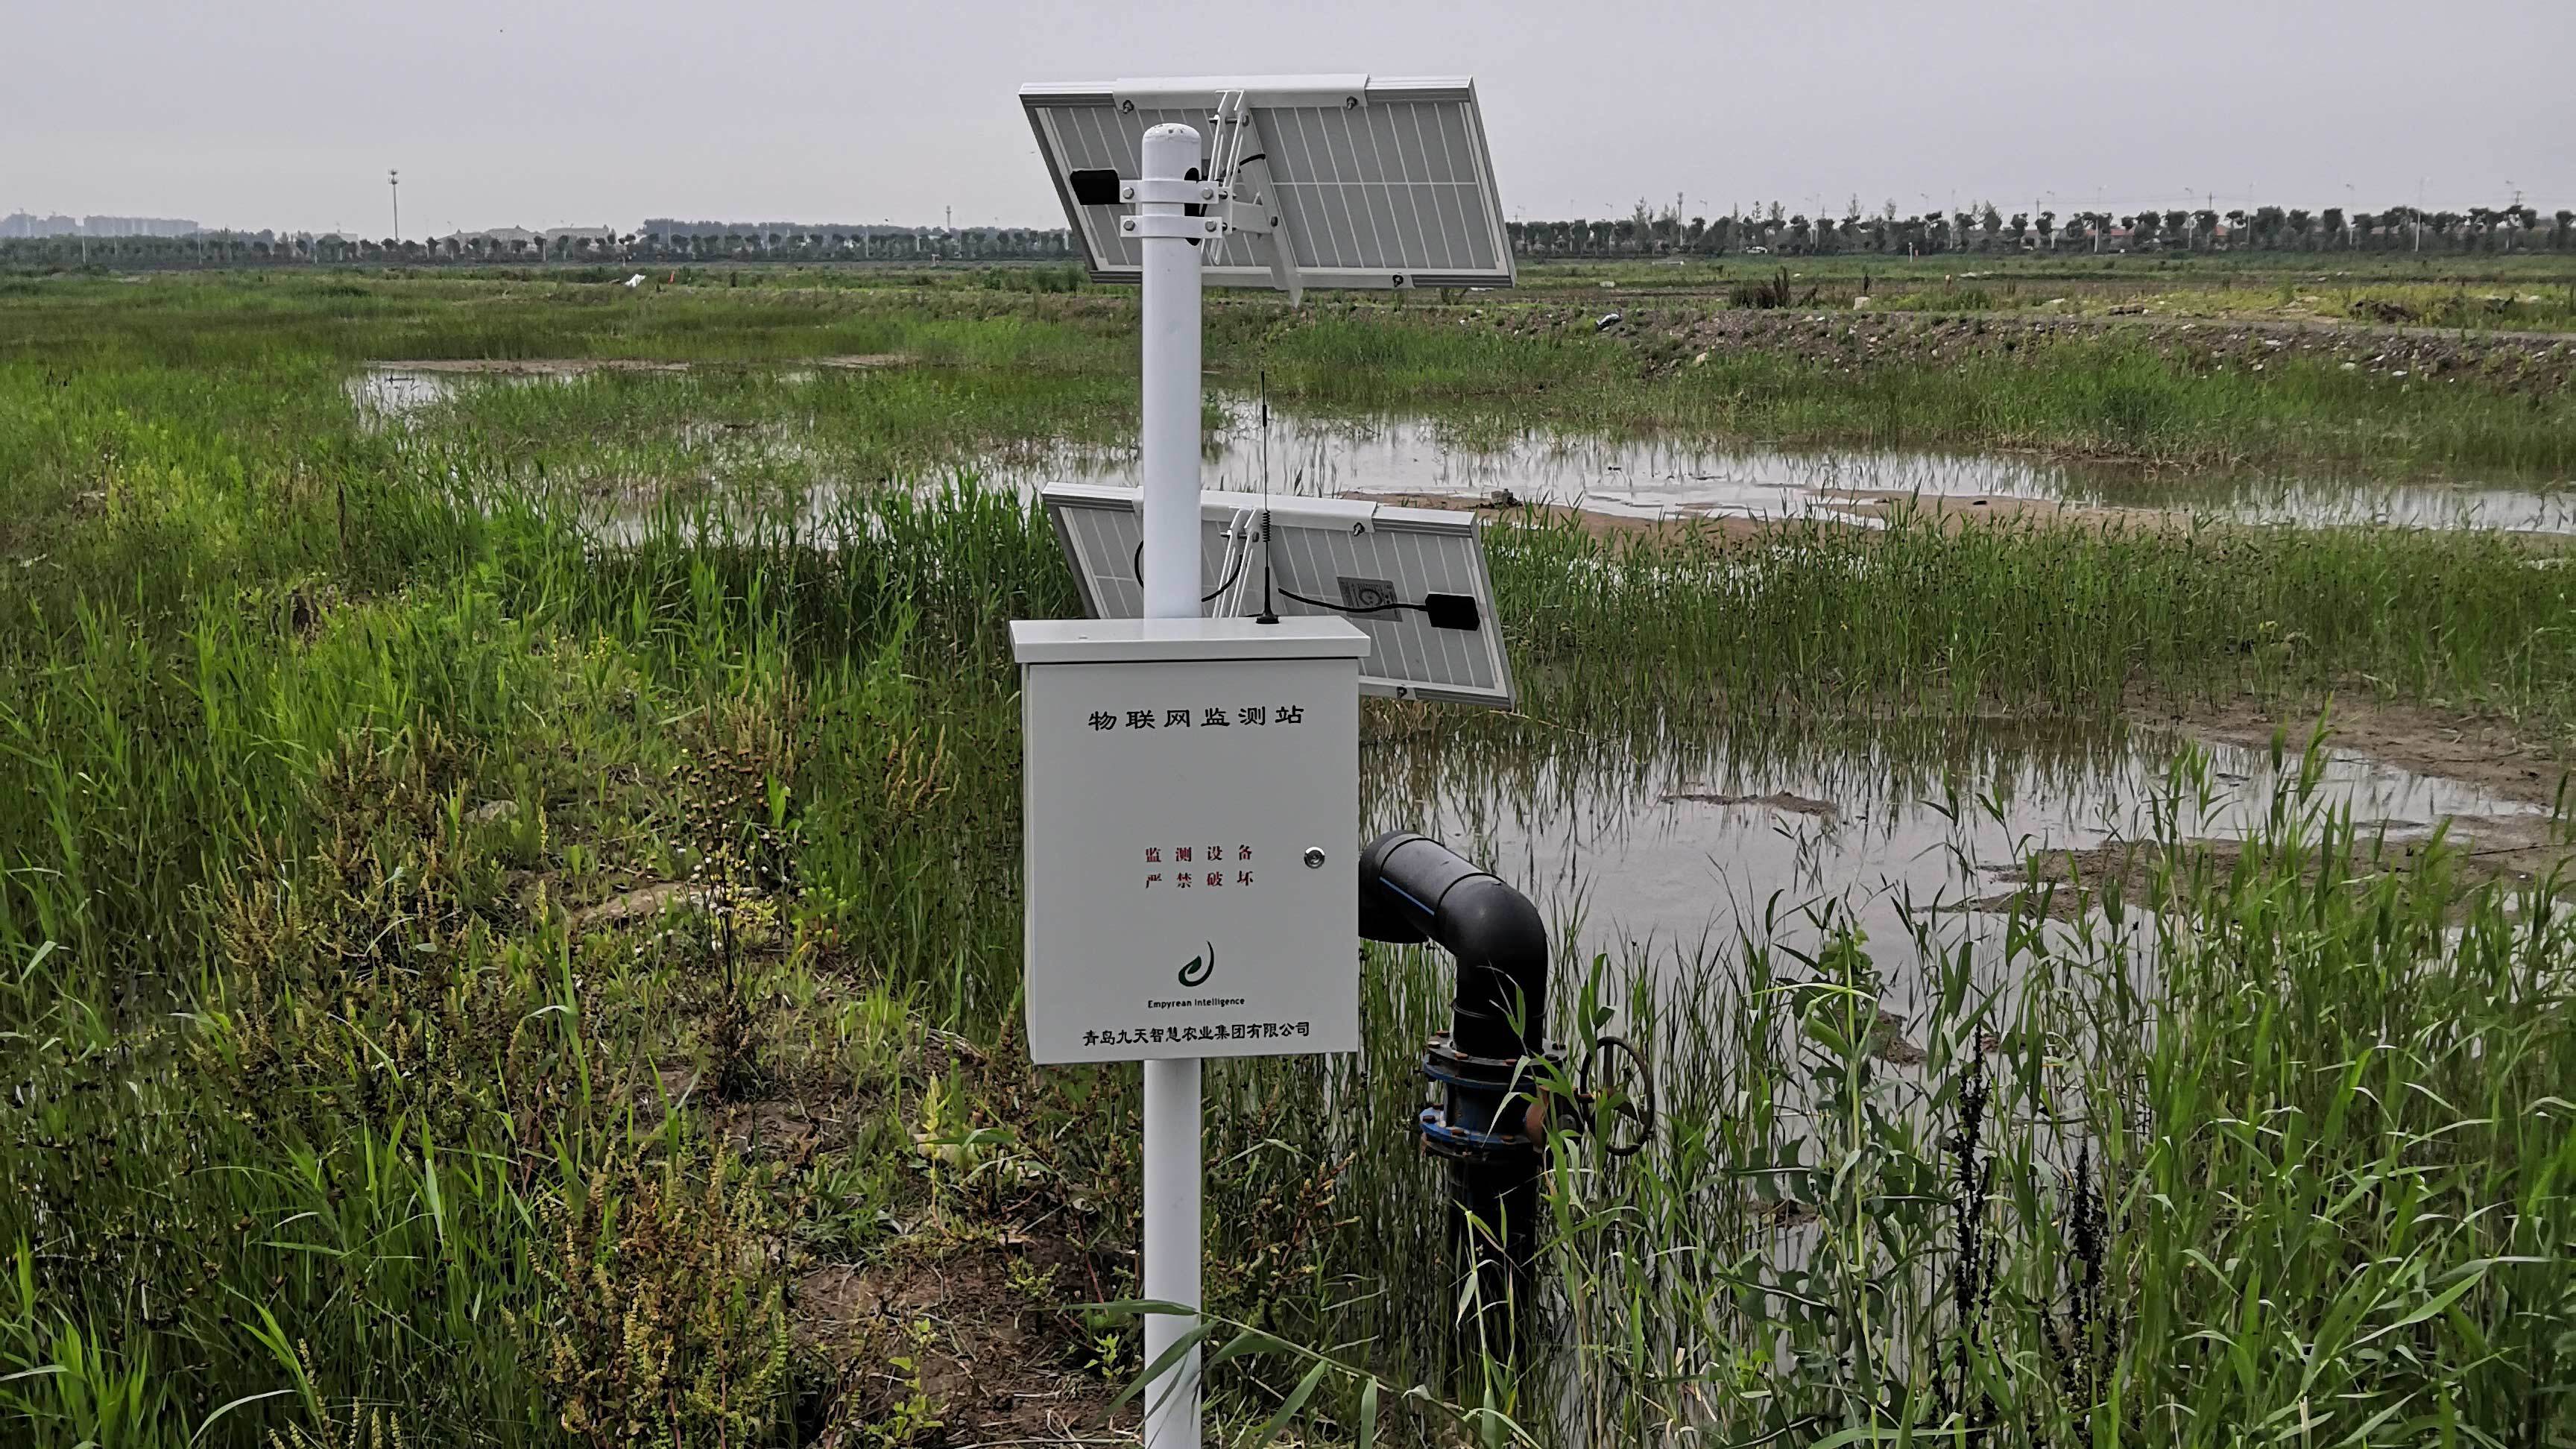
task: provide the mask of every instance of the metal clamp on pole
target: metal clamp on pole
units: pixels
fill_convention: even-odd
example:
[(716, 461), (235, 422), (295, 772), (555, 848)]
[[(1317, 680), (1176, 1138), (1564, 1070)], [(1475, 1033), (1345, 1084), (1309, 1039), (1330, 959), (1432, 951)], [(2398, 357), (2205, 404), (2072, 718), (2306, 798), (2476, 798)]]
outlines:
[(1221, 234), (1224, 222), (1214, 217), (1196, 217), (1150, 213), (1121, 219), (1122, 234), (1152, 239), (1177, 239), (1194, 241)]
[(1269, 209), (1261, 205), (1230, 199), (1220, 205), (1220, 218), (1225, 232), (1264, 235), (1274, 232), (1278, 219)]
[(1218, 189), (1214, 183), (1206, 181), (1149, 176), (1121, 183), (1120, 196), (1123, 201), (1143, 203), (1172, 203), (1186, 205), (1201, 205), (1218, 200)]

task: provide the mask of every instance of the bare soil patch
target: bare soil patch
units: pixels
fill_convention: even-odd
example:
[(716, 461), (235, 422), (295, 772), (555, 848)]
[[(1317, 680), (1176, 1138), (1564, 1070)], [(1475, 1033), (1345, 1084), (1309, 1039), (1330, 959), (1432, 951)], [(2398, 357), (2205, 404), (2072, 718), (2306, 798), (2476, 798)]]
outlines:
[(651, 373), (680, 373), (692, 370), (689, 362), (636, 359), (480, 359), (387, 360), (369, 365), (380, 370), (465, 375), (526, 377), (545, 376), (572, 376), (599, 371)]
[(631, 890), (583, 910), (576, 915), (574, 924), (586, 928), (601, 929), (655, 920), (672, 909), (699, 910), (712, 904), (716, 893), (705, 887), (683, 882), (664, 882)]
[(1806, 816), (1830, 823), (1840, 819), (1840, 809), (1834, 802), (1799, 795), (1783, 790), (1766, 794), (1722, 793), (1699, 788), (1686, 788), (1664, 794), (1661, 798), (1668, 802), (1702, 803), (1723, 806), (1755, 805), (1786, 813)]
[[(2132, 721), (2218, 743), (2265, 750), (2278, 738), (2286, 757), (2302, 752), (2324, 714), (2327, 747), (2414, 773), (2467, 784), (2490, 796), (2532, 810), (2450, 816), (2442, 819), (2355, 821), (2363, 876), (2411, 870), (2421, 866), (2439, 836), (2459, 877), (2473, 883), (2527, 884), (2576, 861), (2576, 836), (2552, 816), (2570, 769), (2563, 744), (2534, 736), (2505, 720), (2413, 704), (2336, 700), (2331, 705), (2262, 703), (2143, 707), (2132, 711)], [(2222, 878), (2240, 864), (2246, 847), (2239, 840), (2204, 838), (2185, 841), (2175, 853), (2152, 841), (2119, 841), (2088, 848), (2039, 850), (2024, 860), (2022, 878), (1974, 903), (1981, 910), (2033, 909), (2053, 920), (2072, 920), (2105, 892), (2150, 910), (2178, 903), (2157, 897), (2160, 890), (2178, 896), (2189, 889), (2195, 872)]]
[(1072, 1362), (1081, 1346), (1066, 1314), (1040, 1306), (1027, 1284), (1072, 1281), (1070, 1254), (1043, 1237), (1005, 1234), (990, 1241), (929, 1244), (919, 1237), (900, 1240), (888, 1260), (866, 1265), (829, 1265), (808, 1270), (794, 1281), (791, 1314), (798, 1340), (840, 1372), (842, 1401), (821, 1444), (866, 1443), (866, 1429), (909, 1422), (908, 1441), (949, 1446), (1076, 1444), (1134, 1432), (1135, 1405), (1109, 1409), (1117, 1390)]
[[(2084, 849), (2054, 849), (2036, 853), (2025, 861), (2023, 882), (1976, 900), (1976, 908), (1996, 913), (2021, 909), (2058, 921), (2073, 921), (2103, 896), (2114, 893), (2129, 905), (2160, 911), (2178, 907), (2187, 899), (2195, 880), (2222, 880), (2237, 868), (2247, 848), (2241, 841), (2195, 838), (2169, 853), (2158, 841), (2125, 841)], [(2544, 815), (2451, 817), (2441, 840), (2459, 878), (2473, 884), (2525, 885), (2576, 858), (2576, 847)], [(2357, 822), (2355, 878), (2361, 880), (2418, 869), (2434, 849), (2435, 831), (2417, 821)]]
[[(2269, 366), (2290, 358), (2307, 358), (2375, 376), (2422, 379), (2473, 378), (2493, 387), (2532, 397), (2554, 397), (2576, 382), (2576, 338), (2554, 333), (2479, 332), (2377, 326), (2312, 319), (2213, 319), (1999, 313), (1952, 314), (1861, 311), (1819, 298), (1820, 305), (1771, 310), (1677, 306), (1627, 311), (1611, 330), (1636, 344), (1651, 374), (1675, 372), (1734, 349), (1788, 353), (1845, 371), (1892, 366), (1952, 366), (1972, 358), (2002, 356), (2058, 342), (2118, 337), (2144, 339), (2159, 353), (2189, 366)], [(1599, 314), (1591, 308), (1536, 307), (1497, 320), (1507, 331), (1543, 333), (1596, 330)]]
[(2421, 705), (2377, 702), (2363, 698), (2338, 698), (2323, 706), (2243, 702), (2214, 706), (2142, 708), (2132, 718), (2214, 741), (2252, 748), (2267, 748), (2278, 733), (2288, 751), (2303, 749), (2321, 714), (2327, 722), (2329, 747), (2365, 756), (2412, 772), (2463, 782), (2508, 799), (2543, 807), (2553, 806), (2570, 767), (2566, 741), (2546, 739), (2502, 719)]

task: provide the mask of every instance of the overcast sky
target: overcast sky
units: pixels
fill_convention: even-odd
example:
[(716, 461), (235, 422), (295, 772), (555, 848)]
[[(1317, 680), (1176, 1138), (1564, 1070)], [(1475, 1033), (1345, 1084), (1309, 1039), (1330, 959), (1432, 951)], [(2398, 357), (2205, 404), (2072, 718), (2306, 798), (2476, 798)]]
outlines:
[(155, 0), (86, 5), (0, 0), (0, 210), (186, 216), (213, 225), (387, 231), (385, 169), (399, 166), (405, 234), (499, 225), (634, 224), (646, 216), (860, 222), (1060, 223), (1013, 91), (1025, 80), (1220, 73), (1474, 74), (1508, 208), (1527, 218), (1624, 214), (1640, 196), (1709, 214), (1777, 199), (1794, 211), (1894, 202), (1908, 214), (1989, 197), (2006, 209), (2199, 205), (2381, 206), (2505, 204), (2511, 183), (2545, 211), (2576, 204), (2576, 0), (2093, 0), (1622, 5), (1579, 0), (1431, 4), (1330, 0), (1298, 5), (973, 3), (429, 0), (224, 5)]

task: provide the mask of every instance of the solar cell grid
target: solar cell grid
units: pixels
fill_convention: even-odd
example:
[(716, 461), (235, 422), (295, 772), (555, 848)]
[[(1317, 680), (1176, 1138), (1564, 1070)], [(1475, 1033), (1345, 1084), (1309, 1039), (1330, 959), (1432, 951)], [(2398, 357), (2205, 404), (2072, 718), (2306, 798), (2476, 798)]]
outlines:
[[(1372, 639), (1372, 652), (1362, 663), (1362, 688), (1371, 693), (1511, 706), (1514, 691), (1473, 516), (1335, 500), (1272, 500), (1266, 553), (1259, 523), (1265, 500), (1259, 494), (1210, 492), (1202, 500), (1202, 608), (1210, 615), (1254, 616), (1267, 604), (1279, 615), (1346, 617)], [(1138, 617), (1142, 611), (1142, 587), (1136, 573), (1141, 534), (1134, 490), (1086, 485), (1057, 485), (1044, 490), (1044, 501), (1074, 568), (1088, 609), (1095, 618)], [(1475, 600), (1476, 629), (1445, 628), (1432, 624), (1424, 602), (1435, 593)], [(1354, 613), (1344, 603), (1343, 580), (1392, 583), (1399, 607)], [(1270, 566), (1266, 597), (1261, 567)]]
[[(1355, 78), (1221, 81), (1119, 81), (1079, 87), (1030, 87), (1022, 97), (1092, 271), (1103, 280), (1134, 279), (1141, 265), (1141, 241), (1119, 229), (1130, 208), (1074, 205), (1068, 178), (1077, 170), (1110, 170), (1125, 178), (1140, 174), (1142, 135), (1152, 126), (1173, 121), (1198, 127), (1211, 151), (1211, 167), (1230, 155), (1245, 158), (1231, 182), (1280, 222), (1275, 232), (1307, 287), (1510, 285), (1515, 275), (1472, 81)], [(1203, 275), (1212, 284), (1274, 286), (1266, 235), (1231, 231), (1210, 243)], [(1244, 149), (1230, 149), (1213, 110), (1228, 90), (1241, 90)]]

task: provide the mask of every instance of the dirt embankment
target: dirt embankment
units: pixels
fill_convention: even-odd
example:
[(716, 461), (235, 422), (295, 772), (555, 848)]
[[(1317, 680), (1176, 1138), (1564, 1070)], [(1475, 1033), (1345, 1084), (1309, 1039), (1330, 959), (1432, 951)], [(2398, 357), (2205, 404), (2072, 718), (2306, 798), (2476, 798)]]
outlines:
[(904, 354), (847, 354), (741, 363), (715, 363), (633, 358), (566, 358), (542, 359), (480, 358), (389, 360), (366, 364), (373, 371), (496, 377), (573, 377), (595, 372), (655, 373), (672, 374), (722, 367), (817, 367), (841, 370), (864, 370), (899, 365), (911, 360)]
[[(2563, 751), (2504, 722), (2413, 705), (2336, 702), (2327, 716), (2327, 746), (2410, 772), (2469, 785), (2507, 807), (2489, 812), (2432, 819), (2355, 820), (2357, 871), (2365, 875), (2413, 870), (2434, 850), (2437, 827), (2452, 868), (2466, 881), (2522, 886), (2576, 863), (2576, 840), (2564, 820), (2572, 763)], [(2193, 865), (2219, 879), (2234, 869), (2246, 848), (2236, 839), (2189, 841), (2191, 860), (2176, 860), (2152, 841), (2116, 841), (2089, 848), (2035, 850), (2023, 864), (2024, 880), (1977, 902), (1985, 910), (2033, 908), (2053, 919), (2073, 919), (2094, 898), (2114, 889), (2126, 902), (2154, 909), (2170, 903), (2154, 898), (2160, 889), (2187, 890)], [(2278, 738), (2287, 757), (2303, 751), (2316, 725), (2316, 711), (2239, 704), (2214, 708), (2141, 710), (2138, 723), (2213, 742), (2264, 750)]]
[(1695, 527), (1729, 537), (1750, 537), (1773, 522), (1748, 517), (1712, 515), (1683, 518), (1648, 518), (1643, 516), (1605, 513), (1560, 504), (1523, 502), (1504, 493), (1482, 497), (1418, 492), (1355, 490), (1340, 494), (1343, 498), (1400, 507), (1474, 512), (1495, 523), (1520, 524), (1568, 523), (1597, 538), (1612, 539), (1679, 533)]
[(1667, 306), (1620, 312), (1616, 325), (1599, 325), (1618, 306), (1609, 292), (1599, 307), (1544, 306), (1496, 313), (1493, 325), (1513, 333), (1603, 332), (1632, 342), (1645, 357), (1650, 374), (1680, 371), (1738, 350), (1783, 353), (1844, 370), (1892, 365), (1953, 366), (1974, 359), (2006, 358), (2062, 342), (2133, 340), (2188, 366), (2268, 369), (2295, 358), (2378, 378), (2425, 381), (2468, 379), (2535, 398), (2559, 395), (2576, 381), (2576, 335), (2458, 332), (2312, 320), (2210, 320), (2133, 316), (2087, 317), (2016, 313), (1902, 313), (1832, 308), (1766, 310)]
[[(1961, 524), (2072, 524), (2095, 529), (2187, 529), (2200, 523), (2190, 512), (2176, 509), (2133, 507), (1987, 495), (1922, 495), (1880, 491), (1820, 489), (1808, 495), (1814, 511), (1802, 518), (1857, 527), (1875, 527), (1900, 514)], [(1698, 535), (1732, 539), (1753, 538), (1793, 520), (1726, 513), (1685, 503), (1663, 517), (1607, 513), (1553, 503), (1530, 503), (1502, 494), (1479, 497), (1418, 492), (1355, 490), (1339, 496), (1393, 506), (1475, 512), (1498, 524), (1569, 523), (1594, 537), (1611, 540)]]
[[(989, 1241), (922, 1253), (901, 1247), (877, 1265), (829, 1264), (809, 1270), (796, 1281), (796, 1330), (801, 1341), (840, 1370), (855, 1426), (904, 1424), (916, 1442), (964, 1444), (1081, 1444), (1134, 1436), (1135, 1406), (1110, 1407), (1118, 1386), (1068, 1366), (1065, 1314), (1048, 1311), (1037, 1295), (1062, 1293), (1062, 1257), (1030, 1234), (1003, 1232)], [(833, 1442), (868, 1444), (864, 1433)]]
[(2296, 710), (2250, 704), (2142, 711), (2140, 719), (2172, 727), (2204, 739), (2251, 748), (2268, 748), (2277, 734), (2292, 754), (2303, 748), (2321, 713), (2326, 717), (2329, 747), (2361, 755), (2414, 773), (2462, 782), (2501, 798), (2544, 809), (2555, 805), (2570, 762), (2556, 749), (2505, 720), (2459, 714), (2425, 706), (2336, 699), (2329, 708)]

